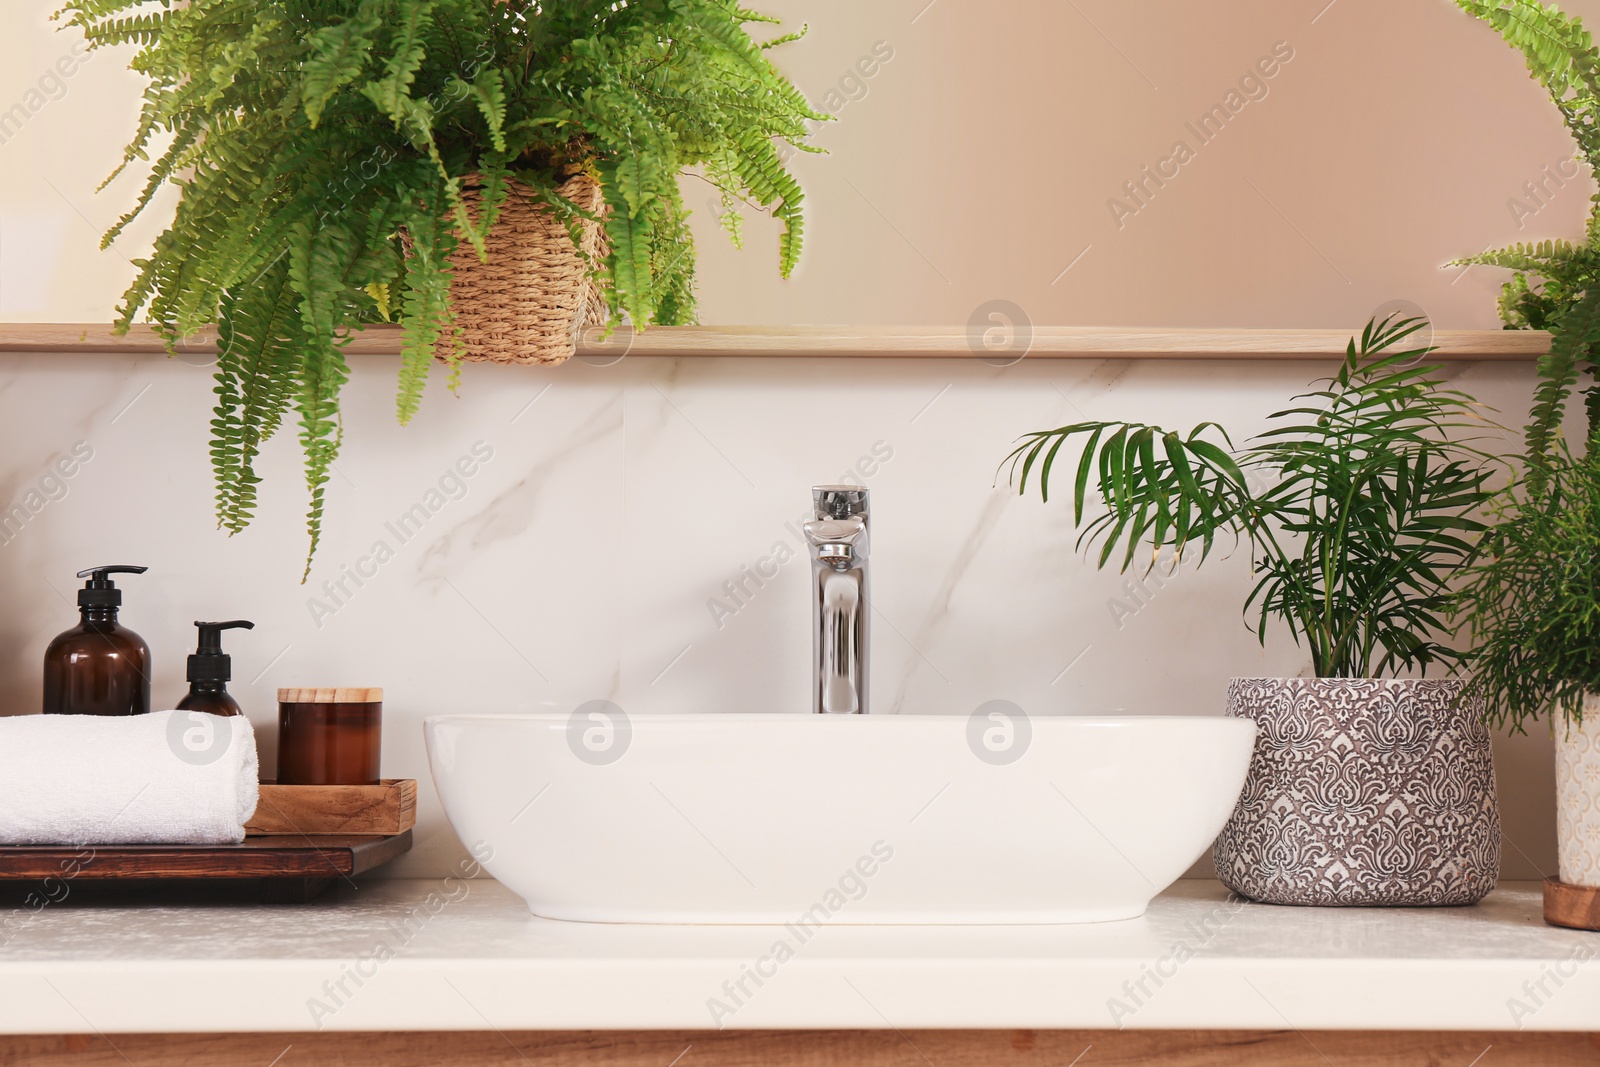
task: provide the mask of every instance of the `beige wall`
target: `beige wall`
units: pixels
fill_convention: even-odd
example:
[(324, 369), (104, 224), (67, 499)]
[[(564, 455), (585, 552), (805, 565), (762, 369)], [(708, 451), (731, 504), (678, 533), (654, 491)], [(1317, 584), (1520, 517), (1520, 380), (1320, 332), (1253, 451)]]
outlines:
[[(1573, 153), (1554, 111), (1511, 50), (1445, 0), (1230, 0), (1226, 3), (978, 2), (971, 0), (790, 0), (765, 6), (811, 28), (807, 38), (776, 53), (803, 89), (839, 112), (815, 137), (831, 154), (797, 159), (811, 207), (808, 251), (792, 282), (777, 280), (772, 227), (751, 226), (748, 251), (733, 252), (715, 225), (703, 182), (685, 186), (700, 217), (703, 320), (714, 323), (961, 323), (985, 300), (1009, 299), (1039, 323), (1347, 327), (1390, 299), (1411, 299), (1445, 326), (1494, 326), (1493, 272), (1440, 270), (1453, 257), (1505, 241), (1578, 233), (1588, 178), (1555, 191), (1547, 208), (1517, 220), (1507, 202)], [(140, 82), (107, 53), (85, 64), (0, 150), (0, 317), (43, 320), (104, 320), (150, 228), (98, 253), (95, 239), (136, 191), (133, 179), (95, 195), (133, 124)], [(11, 0), (0, 45), (0, 108), (23, 100), (73, 44), (47, 20), (55, 0)], [(1209, 144), (1187, 130), (1281, 41), (1294, 54)], [(1195, 154), (1136, 214), (1115, 221), (1107, 202), (1181, 141)], [(875, 49), (893, 58), (854, 71)]]
[[(1106, 610), (1121, 581), (1073, 558), (1065, 513), (994, 487), (994, 469), (1015, 434), (1075, 417), (1220, 418), (1249, 432), (1314, 370), (1300, 365), (868, 363), (631, 360), (612, 370), (470, 368), (459, 403), (434, 391), (412, 428), (393, 427), (390, 365), (361, 360), (351, 381), (346, 454), (330, 491), (329, 542), (309, 590), (295, 584), (303, 543), (294, 441), (273, 442), (259, 523), (231, 541), (212, 529), (205, 457), (206, 371), (157, 359), (8, 357), (0, 374), (0, 507), (31, 486), (52, 455), (82, 438), (98, 450), (82, 479), (0, 554), (0, 588), (13, 608), (0, 623), (0, 711), (28, 710), (37, 700), (37, 660), (63, 609), (48, 585), (105, 555), (153, 564), (132, 612), (157, 648), (158, 688), (179, 693), (190, 618), (250, 616), (261, 626), (233, 645), (241, 695), (269, 746), (274, 684), (384, 684), (389, 690), (388, 773), (427, 778), (417, 719), (471, 701), (506, 710), (566, 708), (601, 695), (633, 709), (802, 705), (807, 637), (803, 583), (791, 572), (720, 629), (704, 606), (741, 567), (768, 552), (813, 482), (833, 479), (881, 439), (896, 451), (875, 491), (881, 511), (878, 599), (894, 629), (878, 633), (877, 699), (913, 710), (963, 711), (998, 696), (1041, 710), (1216, 711), (1229, 674), (1301, 671), (1304, 657), (1280, 632), (1263, 652), (1240, 620), (1244, 560), (1221, 561), (1121, 626)], [(1410, 299), (1447, 327), (1494, 327), (1494, 272), (1440, 270), (1452, 257), (1504, 241), (1578, 234), (1590, 183), (1571, 181), (1520, 226), (1507, 202), (1573, 153), (1553, 110), (1510, 49), (1444, 0), (1230, 0), (1219, 2), (820, 0), (765, 5), (812, 27), (780, 60), (815, 100), (854, 94), (816, 138), (831, 154), (796, 159), (811, 205), (807, 253), (793, 281), (778, 281), (772, 227), (751, 224), (748, 251), (730, 250), (706, 212), (700, 220), (702, 318), (713, 323), (963, 323), (988, 300), (1013, 301), (1036, 323), (1356, 327), (1382, 303)], [(104, 54), (51, 81), (74, 39), (51, 31), (51, 0), (9, 0), (0, 41), (0, 109), (40, 104), (0, 145), (0, 320), (107, 321), (151, 226), (100, 253), (97, 239), (135, 195), (136, 179), (95, 195), (135, 122), (140, 81)], [(503, 457), (429, 538), (326, 627), (307, 620), (306, 596), (411, 503), (481, 433)], [(1541, 735), (1499, 745), (1512, 875), (1553, 868), (1549, 742)], [(1208, 145), (1186, 130), (1280, 42), (1294, 54)], [(1474, 366), (1459, 380), (1521, 424), (1532, 378), (1528, 367)], [(1195, 155), (1119, 227), (1106, 203), (1182, 138)], [(445, 870), (457, 847), (426, 788), (418, 853), (402, 871)], [(674, 524), (717, 531), (690, 560), (662, 540)], [(513, 619), (503, 593), (509, 581), (538, 607)], [(511, 420), (547, 384), (555, 389), (529, 419)], [(422, 639), (443, 666), (423, 670), (414, 651)], [(870, 78), (848, 80), (876, 46), (879, 56)], [(506, 644), (550, 675), (530, 677)], [(464, 699), (458, 679), (470, 666), (476, 689)], [(570, 543), (572, 515), (587, 523), (580, 543)], [(561, 567), (541, 566), (566, 536)], [(676, 491), (692, 474), (704, 497)]]
[[(1588, 181), (1570, 183), (1520, 229), (1506, 203), (1528, 182), (1574, 154), (1553, 107), (1507, 45), (1445, 0), (1297, 0), (1035, 3), (908, 0), (904, 3), (792, 3), (784, 9), (810, 21), (811, 35), (782, 60), (816, 99), (880, 39), (895, 56), (816, 138), (832, 155), (798, 161), (816, 212), (812, 244), (796, 282), (786, 287), (705, 242), (705, 317), (715, 322), (960, 322), (985, 299), (1009, 298), (1040, 323), (1345, 327), (1390, 299), (1411, 299), (1447, 325), (1494, 327), (1497, 280), (1481, 269), (1460, 280), (1440, 265), (1493, 243), (1580, 232)], [(1204, 145), (1185, 128), (1218, 102), (1279, 41), (1294, 54), (1214, 139)], [(1195, 156), (1133, 216), (1114, 221), (1107, 202), (1182, 139)], [(767, 247), (751, 248), (759, 268), (771, 259)]]

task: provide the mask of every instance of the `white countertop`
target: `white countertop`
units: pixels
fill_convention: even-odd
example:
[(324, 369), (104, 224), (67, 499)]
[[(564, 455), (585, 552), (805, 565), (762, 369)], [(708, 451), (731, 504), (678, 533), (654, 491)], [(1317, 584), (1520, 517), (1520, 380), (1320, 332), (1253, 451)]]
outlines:
[(485, 1030), (784, 1028), (1195, 1028), (1600, 1030), (1600, 935), (1545, 926), (1538, 884), (1508, 882), (1477, 907), (1434, 909), (1304, 909), (1233, 903), (1215, 881), (1182, 881), (1155, 900), (1146, 916), (1126, 922), (1056, 927), (834, 927), (801, 938), (788, 928), (607, 926), (540, 921), (497, 882), (371, 880), (301, 905), (116, 906), (67, 902), (0, 915), (0, 1033), (364, 1030)]

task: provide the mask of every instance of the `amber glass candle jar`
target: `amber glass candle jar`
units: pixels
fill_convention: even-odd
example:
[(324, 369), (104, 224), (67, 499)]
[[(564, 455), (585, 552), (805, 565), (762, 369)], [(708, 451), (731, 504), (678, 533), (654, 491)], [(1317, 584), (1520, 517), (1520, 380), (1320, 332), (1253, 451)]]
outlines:
[(277, 783), (297, 785), (376, 784), (380, 781), (380, 755), (382, 700), (382, 688), (284, 688), (278, 690), (280, 718)]

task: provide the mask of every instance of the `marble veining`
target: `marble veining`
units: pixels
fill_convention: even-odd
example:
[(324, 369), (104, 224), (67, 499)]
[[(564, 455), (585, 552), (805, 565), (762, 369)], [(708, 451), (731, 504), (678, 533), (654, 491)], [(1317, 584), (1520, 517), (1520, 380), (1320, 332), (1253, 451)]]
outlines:
[[(356, 684), (386, 687), (384, 773), (422, 779), (417, 847), (387, 873), (440, 876), (463, 857), (429, 783), (420, 722), (426, 715), (465, 711), (569, 711), (588, 699), (609, 698), (632, 715), (701, 711), (803, 712), (809, 701), (810, 616), (801, 546), (788, 527), (808, 509), (811, 485), (860, 477), (874, 493), (876, 631), (873, 703), (907, 712), (966, 715), (990, 699), (1012, 700), (1030, 714), (1221, 714), (1230, 676), (1298, 674), (1304, 654), (1279, 633), (1262, 650), (1239, 612), (1249, 584), (1248, 559), (1222, 552), (1150, 595), (1130, 598), (1122, 574), (1097, 570), (1073, 553), (1069, 502), (1010, 497), (997, 469), (1019, 434), (1083, 415), (1183, 424), (1212, 417), (1246, 433), (1320, 371), (1312, 364), (1028, 360), (1000, 368), (977, 360), (625, 359), (611, 366), (464, 367), (458, 398), (438, 373), (412, 426), (394, 424), (392, 359), (355, 357), (344, 403), (345, 447), (329, 490), (326, 538), (307, 585), (298, 584), (304, 545), (304, 490), (292, 424), (264, 449), (259, 517), (235, 538), (215, 530), (207, 439), (211, 370), (176, 359), (7, 355), (12, 390), (0, 395), (0, 485), (14, 498), (40, 475), (44, 460), (84, 439), (95, 456), (0, 552), (10, 563), (0, 567), (0, 711), (19, 714), (39, 707), (39, 661), (47, 640), (73, 621), (70, 574), (92, 563), (144, 563), (152, 570), (127, 586), (124, 618), (153, 645), (157, 703), (179, 698), (195, 618), (252, 618), (258, 627), (232, 644), (236, 693), (256, 726), (264, 760), (274, 759), (277, 686)], [(1528, 777), (1506, 799), (1507, 875), (1533, 877), (1554, 869), (1548, 737), (1499, 741)], [(480, 439), (495, 451), (403, 546), (388, 530)], [(1522, 422), (1531, 367), (1489, 363), (1472, 369), (1472, 388), (1508, 426)], [(359, 585), (345, 575), (383, 537), (397, 552)], [(323, 584), (344, 582), (335, 605)]]
[[(525, 468), (519, 479), (475, 511), (442, 532), (425, 550), (415, 567), (424, 585), (444, 582), (454, 556), (462, 552), (477, 553), (498, 542), (516, 539), (528, 532), (540, 510), (540, 498), (551, 476), (570, 458), (620, 433), (624, 425), (622, 397), (618, 394), (610, 398), (560, 446)], [(528, 415), (533, 405), (547, 398), (537, 393), (513, 419), (513, 424)]]
[[(938, 671), (920, 650), (938, 643), (950, 618), (952, 604), (960, 587), (984, 551), (1008, 504), (1017, 497), (1006, 489), (997, 489), (984, 504), (941, 579), (932, 603), (911, 638), (894, 631), (918, 654), (910, 659), (898, 685), (891, 710), (894, 714), (904, 712), (908, 692), (916, 675), (923, 669)], [(948, 685), (948, 680), (940, 674), (941, 679)]]

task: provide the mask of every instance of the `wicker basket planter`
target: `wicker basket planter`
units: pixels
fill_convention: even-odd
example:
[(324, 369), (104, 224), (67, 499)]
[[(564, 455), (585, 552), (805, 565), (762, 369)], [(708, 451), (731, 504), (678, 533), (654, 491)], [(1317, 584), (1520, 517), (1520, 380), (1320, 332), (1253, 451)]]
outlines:
[[(453, 274), (450, 299), (460, 339), (461, 359), (502, 363), (557, 364), (572, 356), (584, 328), (605, 323), (607, 313), (604, 296), (590, 273), (607, 252), (601, 224), (582, 219), (580, 248), (575, 246), (564, 221), (536, 197), (532, 188), (513, 179), (486, 242), (488, 258), (484, 263), (465, 240), (449, 258)], [(558, 188), (562, 196), (600, 217), (606, 205), (599, 184), (586, 174), (577, 174)], [(463, 181), (463, 198), (476, 223), (482, 192), (473, 175)]]
[(1235, 679), (1229, 688), (1228, 714), (1254, 719), (1259, 729), (1250, 771), (1238, 805), (1215, 845), (1214, 857), (1220, 880), (1243, 896), (1266, 903), (1305, 905), (1457, 905), (1474, 903), (1493, 889), (1498, 875), (1501, 839), (1490, 739), (1475, 703), (1462, 698), (1463, 682), (1447, 680)]

